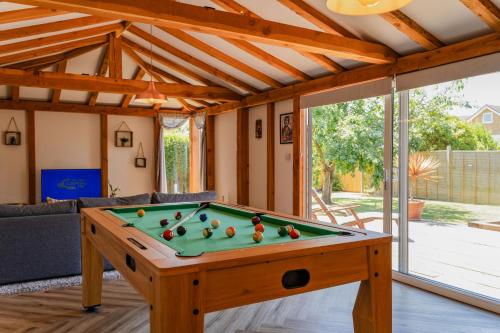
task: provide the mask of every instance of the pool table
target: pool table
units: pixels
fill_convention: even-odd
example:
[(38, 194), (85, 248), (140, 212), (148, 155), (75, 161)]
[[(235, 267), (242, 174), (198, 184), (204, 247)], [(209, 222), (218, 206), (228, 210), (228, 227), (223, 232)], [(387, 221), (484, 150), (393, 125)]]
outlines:
[[(81, 217), (83, 294), (82, 299), (83, 307), (90, 311), (101, 304), (103, 256), (118, 270), (145, 299), (150, 306), (150, 332), (203, 332), (205, 313), (335, 286), (361, 280), (353, 311), (354, 332), (391, 333), (392, 322), (391, 281), (391, 236), (374, 232), (318, 222), (248, 207), (215, 202), (205, 202), (82, 209)], [(253, 240), (254, 228), (251, 219), (257, 215), (265, 229), (261, 243)], [(301, 231), (298, 239), (277, 232), (283, 226)], [(175, 236), (169, 241), (162, 236), (166, 229), (171, 229)], [(227, 237), (225, 229), (231, 226), (236, 230), (234, 237)], [(177, 233), (179, 222), (187, 230), (182, 236)], [(204, 228), (210, 228), (213, 236), (206, 238), (203, 234)], [(213, 228), (210, 223), (215, 219), (221, 222), (220, 228)], [(165, 227), (159, 223), (164, 218), (170, 222)], [(206, 222), (199, 218), (201, 214), (206, 214)], [(144, 210), (144, 216), (139, 216), (138, 210)], [(174, 218), (179, 211), (182, 218)]]

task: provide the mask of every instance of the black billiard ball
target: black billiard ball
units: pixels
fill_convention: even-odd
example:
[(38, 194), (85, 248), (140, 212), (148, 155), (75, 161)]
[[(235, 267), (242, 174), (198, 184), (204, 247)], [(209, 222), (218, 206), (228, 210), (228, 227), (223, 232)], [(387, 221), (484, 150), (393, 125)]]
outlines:
[(187, 229), (183, 226), (178, 226), (176, 230), (178, 235), (181, 236), (185, 235), (187, 231)]
[(207, 219), (207, 215), (204, 213), (202, 213), (199, 217), (200, 221), (205, 222)]
[(261, 218), (257, 215), (253, 216), (251, 220), (253, 225), (255, 226), (261, 222)]
[(278, 228), (278, 232), (279, 236), (284, 237), (288, 235), (289, 233), (288, 228), (285, 226), (281, 226)]
[(180, 211), (176, 213), (175, 218), (176, 220), (180, 220), (182, 218), (182, 214)]
[(166, 219), (163, 219), (160, 221), (160, 225), (163, 227), (167, 226), (169, 223), (168, 219), (164, 218)]

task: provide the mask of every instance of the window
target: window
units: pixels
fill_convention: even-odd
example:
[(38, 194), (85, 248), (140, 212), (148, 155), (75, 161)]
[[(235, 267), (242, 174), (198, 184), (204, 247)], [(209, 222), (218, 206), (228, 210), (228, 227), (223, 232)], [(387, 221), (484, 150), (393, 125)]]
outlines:
[(493, 116), (492, 112), (485, 112), (484, 114), (483, 112), (483, 116), (482, 123), (485, 124), (489, 124), (493, 122)]
[(166, 189), (168, 193), (178, 193), (189, 192), (189, 183), (190, 179), (189, 174), (190, 154), (190, 133), (189, 122), (176, 129), (166, 130), (164, 134), (165, 163), (166, 181), (167, 188)]

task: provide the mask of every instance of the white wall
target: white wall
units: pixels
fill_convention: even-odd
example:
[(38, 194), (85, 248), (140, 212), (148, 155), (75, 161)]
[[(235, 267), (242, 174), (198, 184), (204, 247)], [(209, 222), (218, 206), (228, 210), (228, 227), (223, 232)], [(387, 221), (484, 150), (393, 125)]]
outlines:
[(236, 168), (237, 164), (236, 152), (237, 146), (237, 112), (229, 112), (216, 117), (214, 130), (215, 134), (215, 187), (218, 199), (226, 202), (235, 203), (237, 202), (237, 184), (236, 180), (237, 176)]
[[(115, 187), (121, 188), (117, 196), (124, 196), (138, 194), (148, 192), (152, 192), (154, 188), (154, 168), (155, 164), (154, 157), (154, 140), (153, 136), (154, 128), (154, 123), (152, 118), (128, 116), (108, 116), (108, 156), (109, 182)], [(133, 132), (133, 147), (129, 148), (115, 147), (115, 132), (124, 120)], [(146, 168), (135, 168), (135, 161), (138, 151), (140, 142), (142, 142), (146, 159)]]
[[(0, 110), (0, 131), (1, 135), (0, 150), (0, 202), (11, 203), (28, 202), (28, 180), (27, 157), (27, 148), (25, 116), (25, 111), (20, 111)], [(4, 145), (4, 135), (11, 117), (14, 117), (19, 129), (21, 133), (21, 146), (12, 146)], [(12, 132), (15, 130), (11, 128)]]
[(293, 214), (293, 144), (280, 144), (280, 114), (293, 112), (293, 101), (290, 100), (275, 103), (275, 211), (288, 214)]
[[(266, 121), (267, 113), (267, 109), (266, 105), (250, 108), (249, 113), (249, 205), (256, 208), (267, 209), (267, 125)], [(256, 119), (262, 119), (262, 138), (258, 140), (255, 136)]]
[(36, 184), (37, 191), (36, 195), (37, 201), (40, 201), (40, 170), (45, 169), (77, 169), (100, 168), (100, 124), (99, 115), (75, 113), (45, 112), (35, 112), (35, 145), (37, 180)]

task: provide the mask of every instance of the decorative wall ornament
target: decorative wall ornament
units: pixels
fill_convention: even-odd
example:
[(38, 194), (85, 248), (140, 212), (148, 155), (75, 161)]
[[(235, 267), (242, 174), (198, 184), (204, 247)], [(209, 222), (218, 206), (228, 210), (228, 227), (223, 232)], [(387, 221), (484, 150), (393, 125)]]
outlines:
[(292, 144), (293, 142), (293, 113), (287, 113), (285, 114), (281, 114), (280, 117), (280, 144)]
[(142, 142), (140, 142), (138, 151), (137, 156), (135, 159), (135, 167), (140, 168), (146, 168), (146, 159), (144, 154)]
[[(120, 125), (116, 131), (115, 132), (115, 146), (118, 147), (125, 147), (129, 148), (133, 147), (133, 133), (130, 128), (126, 123), (125, 121), (121, 121)], [(126, 129), (127, 130), (122, 130), (122, 129)]]
[(255, 125), (255, 138), (260, 139), (262, 138), (262, 119), (257, 119)]
[(4, 133), (4, 144), (7, 145), (21, 145), (21, 133), (18, 128), (17, 124), (14, 117), (11, 117), (11, 118), (7, 127), (7, 129)]

